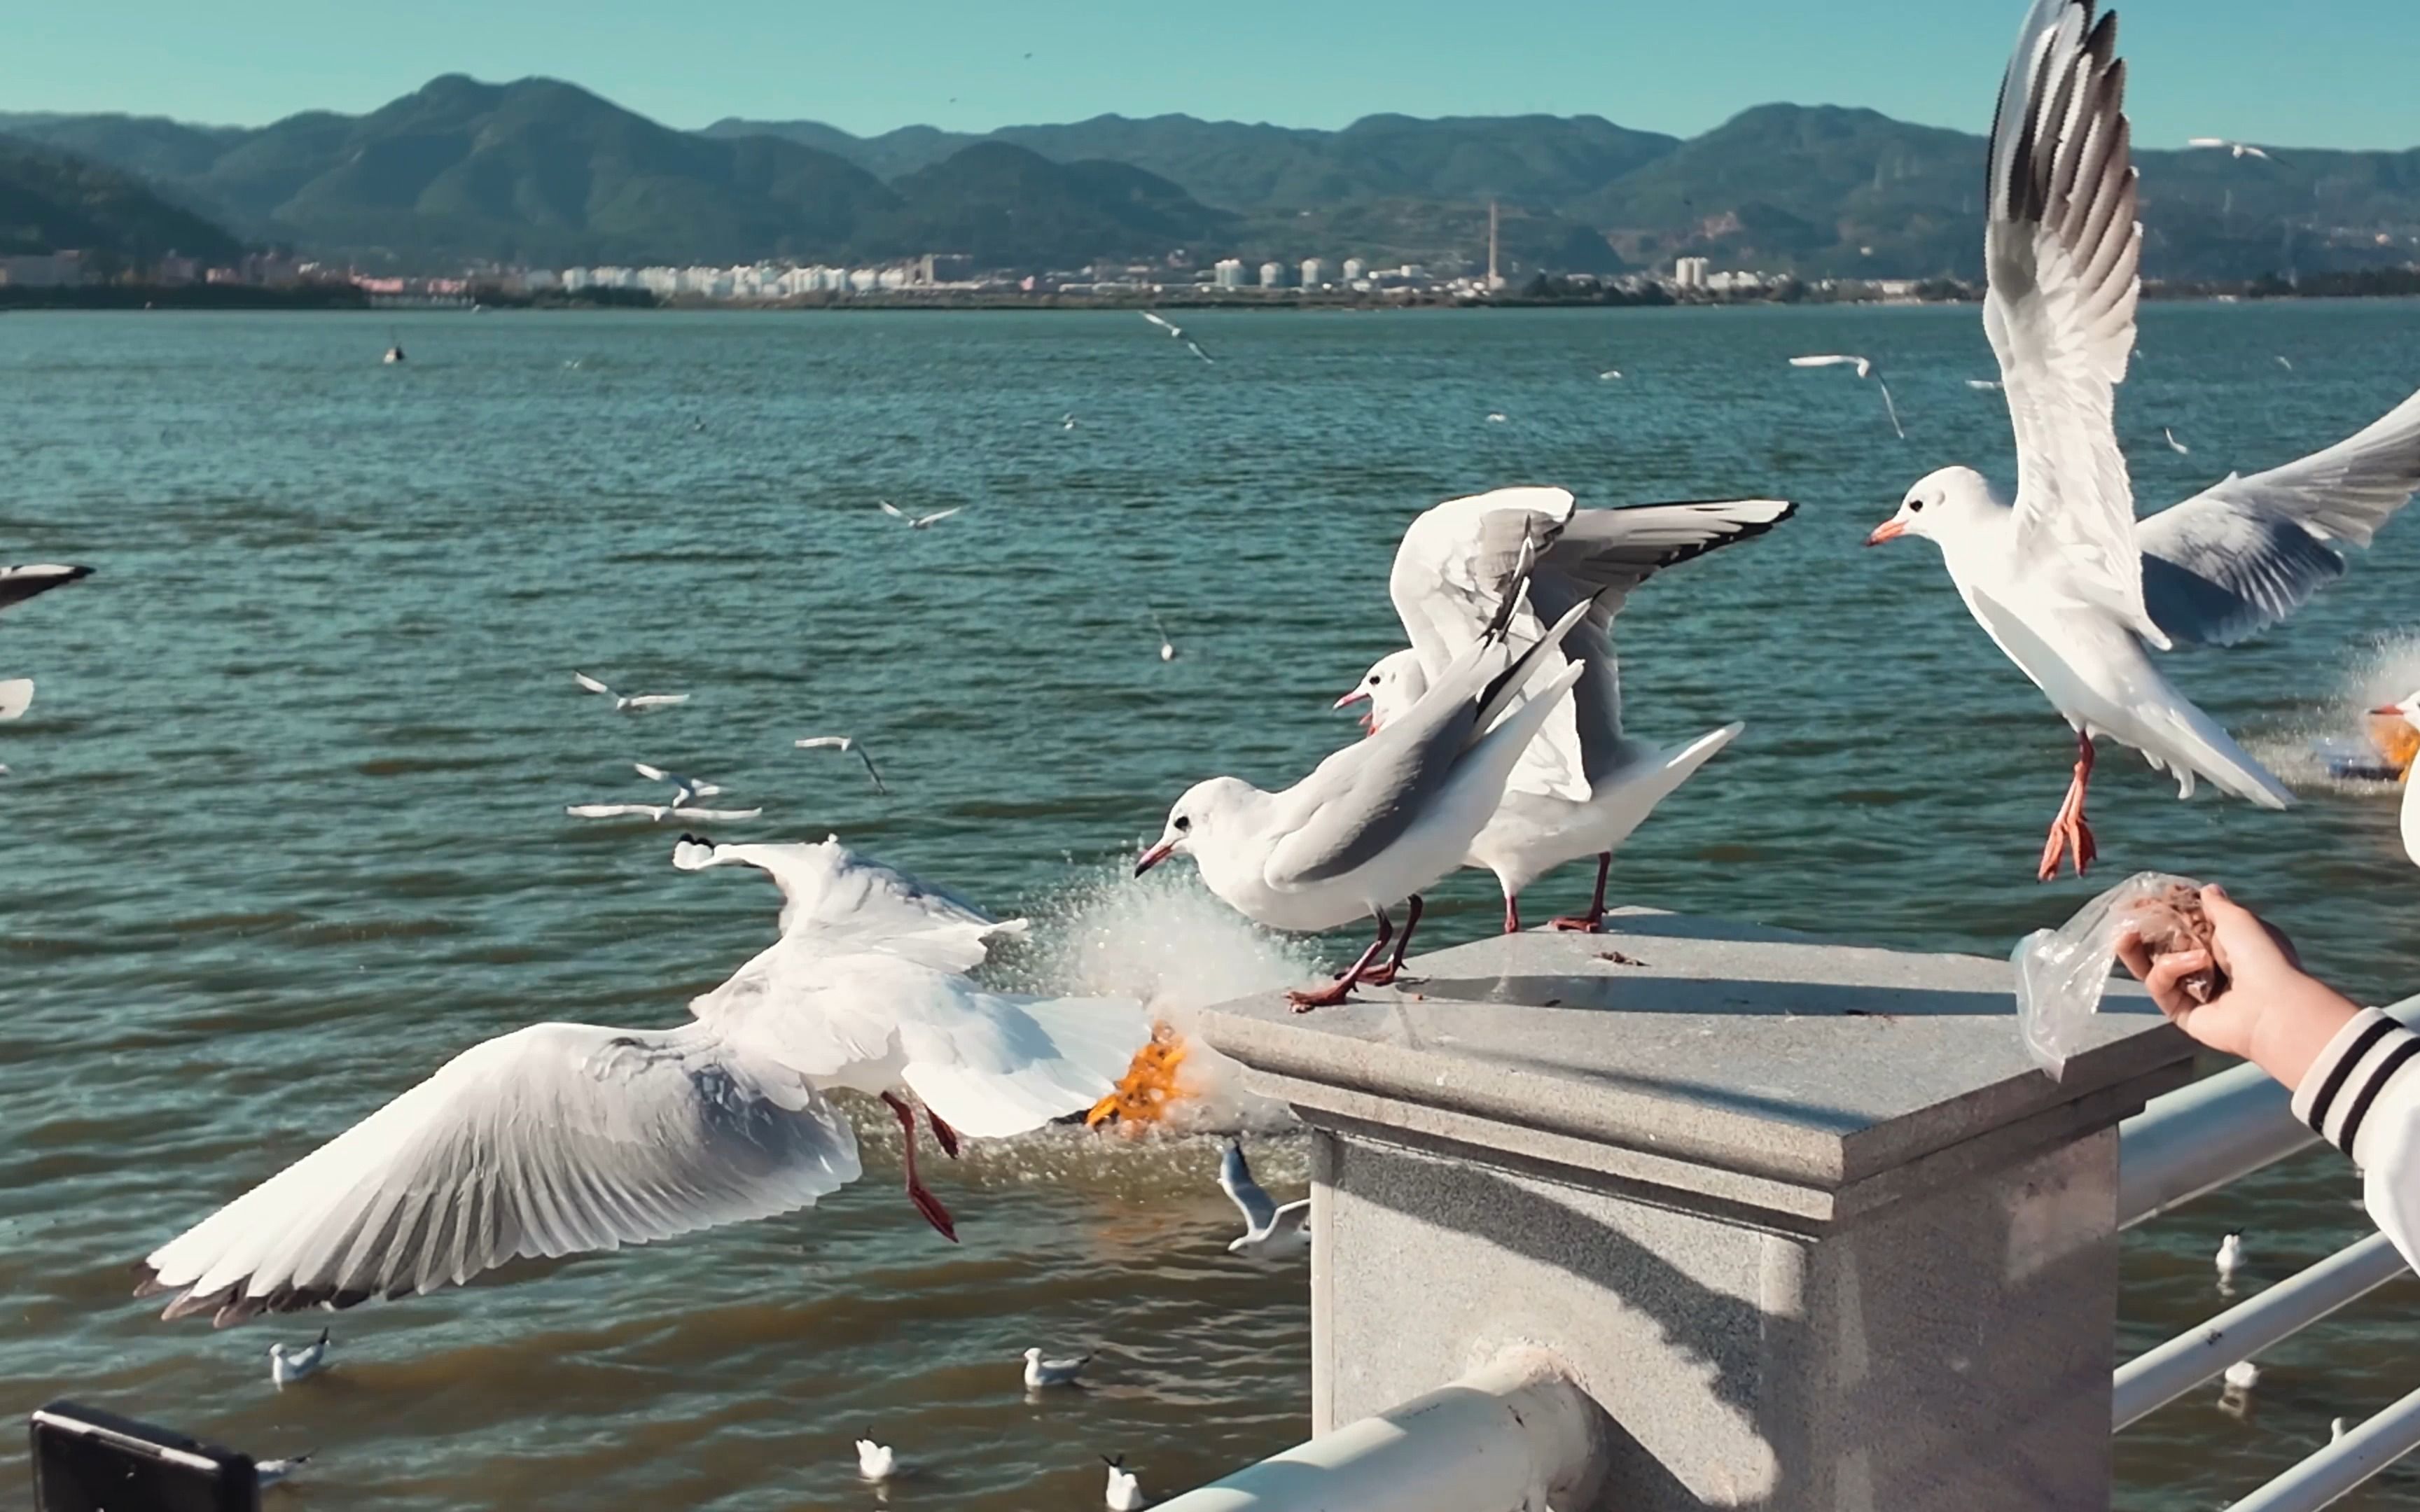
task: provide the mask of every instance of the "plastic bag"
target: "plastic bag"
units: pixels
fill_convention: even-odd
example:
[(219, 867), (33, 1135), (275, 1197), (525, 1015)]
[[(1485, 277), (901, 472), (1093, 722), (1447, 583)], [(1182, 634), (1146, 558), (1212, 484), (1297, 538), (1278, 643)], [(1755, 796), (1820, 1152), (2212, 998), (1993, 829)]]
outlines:
[[(2066, 1059), (2081, 1046), (2087, 1019), (2097, 1011), (2113, 968), (2119, 936), (2130, 922), (2155, 957), (2209, 947), (2211, 932), (2199, 903), (2199, 883), (2165, 872), (2136, 872), (2091, 901), (2058, 930), (2038, 930), (2022, 940), (2011, 952), (2020, 1030), (2025, 1049), (2037, 1066), (2055, 1080), (2061, 1076)], [(2214, 966), (2185, 979), (2183, 989), (2201, 1002), (2224, 991), (2224, 979)]]

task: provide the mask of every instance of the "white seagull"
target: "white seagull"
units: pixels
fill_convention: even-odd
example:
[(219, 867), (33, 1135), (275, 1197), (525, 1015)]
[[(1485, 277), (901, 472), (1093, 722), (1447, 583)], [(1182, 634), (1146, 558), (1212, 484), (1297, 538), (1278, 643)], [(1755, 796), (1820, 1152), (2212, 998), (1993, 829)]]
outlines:
[(2246, 1359), (2232, 1364), (2225, 1371), (2222, 1378), (2226, 1388), (2232, 1392), (2248, 1392), (2257, 1384), (2261, 1375), (2260, 1369), (2253, 1360)]
[(2216, 1273), (2222, 1281), (2231, 1279), (2242, 1263), (2242, 1231), (2230, 1231), (2224, 1235), (2214, 1257)]
[(256, 1461), (256, 1480), (257, 1487), (264, 1489), (290, 1479), (298, 1470), (315, 1457), (313, 1452)]
[(922, 516), (911, 516), (885, 500), (876, 500), (877, 505), (887, 516), (905, 522), (910, 530), (925, 530), (939, 521), (960, 513), (965, 506), (954, 506)]
[(830, 749), (858, 755), (878, 795), (888, 795), (888, 789), (876, 765), (868, 748), (856, 737), (845, 735), (820, 735), (794, 740), (794, 748), (803, 749)]
[(872, 1437), (873, 1429), (869, 1427), (865, 1436), (855, 1441), (859, 1473), (861, 1478), (871, 1482), (881, 1482), (889, 1479), (895, 1473), (896, 1461), (892, 1447), (877, 1443)]
[(1023, 1381), (1029, 1390), (1077, 1385), (1082, 1370), (1093, 1357), (1090, 1353), (1069, 1358), (1047, 1359), (1039, 1348), (1029, 1348), (1023, 1353), (1024, 1364)]
[(1168, 634), (1156, 610), (1150, 610), (1150, 617), (1156, 630), (1160, 635), (1159, 658), (1164, 662), (1172, 661), (1177, 656), (1177, 651)]
[(2292, 794), (2163, 677), (2148, 652), (2182, 643), (2228, 644), (2283, 618), (2345, 568), (2332, 543), (2363, 545), (2420, 484), (2420, 393), (2347, 441), (2270, 471), (2228, 480), (2139, 523), (2113, 424), (2114, 386), (2124, 378), (2134, 338), (2140, 233), (2113, 16), (2095, 22), (2091, 0), (2035, 0), (2005, 78), (1988, 161), (1985, 326), (2002, 368), (2017, 443), (2019, 481), (2013, 504), (1971, 468), (1945, 468), (1917, 482), (1869, 545), (1908, 533), (1934, 540), (1969, 611), (2076, 730), (2077, 755), (2070, 791), (2050, 828), (2037, 872), (2047, 881), (2068, 856), (2081, 874), (2097, 852), (2083, 812), (2096, 735), (2107, 734), (2174, 774), (2188, 796), (2196, 774), (2263, 808), (2289, 807)]
[(1608, 369), (1599, 372), (1598, 376), (1599, 381), (1619, 380), (1624, 377), (1619, 369)]
[(762, 817), (762, 807), (743, 810), (701, 809), (680, 805), (654, 805), (631, 803), (591, 803), (566, 806), (566, 816), (586, 819), (603, 819), (641, 817), (659, 823), (668, 818), (698, 823), (737, 822)]
[(332, 1342), (330, 1331), (324, 1328), (318, 1338), (307, 1345), (290, 1347), (283, 1343), (272, 1344), (269, 1350), (272, 1383), (279, 1389), (315, 1374), (326, 1367)]
[(0, 610), (5, 610), (42, 594), (90, 576), (94, 569), (87, 566), (58, 563), (28, 563), (0, 567)]
[(1138, 1477), (1125, 1469), (1124, 1456), (1106, 1457), (1102, 1458), (1109, 1469), (1104, 1503), (1109, 1512), (1139, 1512), (1147, 1505), (1147, 1500), (1140, 1486)]
[(2000, 380), (1969, 378), (1965, 380), (1965, 386), (1974, 391), (1997, 393), (2002, 391), (2003, 385)]
[[(861, 1176), (857, 1137), (829, 1094), (844, 1088), (877, 1095), (909, 1132), (919, 1099), (945, 1151), (958, 1136), (1006, 1137), (1088, 1107), (1111, 1089), (1151, 1031), (1139, 1004), (1116, 999), (1047, 999), (985, 992), (968, 979), (997, 937), (1020, 932), (839, 844), (722, 844), (684, 837), (672, 855), (683, 872), (735, 865), (763, 869), (783, 890), (779, 938), (690, 1008), (692, 1022), (667, 1029), (541, 1023), (472, 1047), (360, 1123), (150, 1254), (140, 1295), (171, 1293), (164, 1318), (210, 1313), (221, 1325), (259, 1314), (421, 1295), (519, 1258), (607, 1250), (805, 1208)], [(912, 1133), (905, 1160), (908, 1195), (937, 1231), (954, 1238), (949, 1213), (918, 1179)]]
[[(2403, 785), (2403, 795), (2399, 807), (2399, 834), (2408, 857), (2416, 865), (2420, 865), (2420, 783), (2407, 780)], [(2373, 714), (2398, 716), (2416, 730), (2420, 730), (2420, 691), (2416, 691), (2397, 703), (2373, 709)]]
[(588, 692), (610, 699), (617, 713), (675, 705), (688, 702), (690, 694), (650, 694), (628, 696), (620, 695), (604, 683), (576, 670), (572, 674), (576, 684)]
[(1228, 1243), (1228, 1252), (1264, 1257), (1283, 1257), (1307, 1250), (1311, 1240), (1306, 1227), (1311, 1203), (1308, 1197), (1279, 1206), (1252, 1178), (1239, 1137), (1232, 1137), (1222, 1153), (1218, 1184), (1242, 1213), (1247, 1226), (1246, 1233)]
[(1852, 366), (1860, 379), (1871, 378), (1875, 381), (1885, 403), (1886, 413), (1899, 439), (1905, 440), (1905, 434), (1896, 411), (1895, 404), (1885, 380), (1879, 376), (1876, 365), (1870, 358), (1851, 354), (1813, 354), (1790, 357), (1789, 365), (1800, 368), (1816, 368), (1838, 366)]
[(2235, 160), (2249, 157), (2273, 162), (2277, 160), (2269, 152), (2257, 146), (2224, 138), (2204, 136), (2189, 138), (2186, 146), (2189, 150), (2202, 150), (2214, 149), (2227, 151)]
[(0, 681), (0, 723), (21, 718), (31, 708), (36, 689), (35, 680), (25, 678)]
[[(1519, 931), (1518, 894), (1555, 866), (1593, 854), (1599, 862), (1595, 888), (1588, 913), (1554, 920), (1555, 927), (1593, 932), (1601, 926), (1612, 854), (1656, 806), (1745, 728), (1735, 722), (1672, 748), (1623, 733), (1619, 664), (1610, 632), (1628, 593), (1659, 570), (1768, 532), (1795, 512), (1785, 500), (1750, 500), (1575, 510), (1572, 494), (1560, 488), (1519, 487), (1451, 501), (1424, 512), (1404, 533), (1389, 577), (1389, 594), (1413, 647), (1380, 659), (1337, 707), (1369, 699), (1365, 729), (1382, 730), (1404, 715), (1440, 671), (1472, 643), (1498, 607), (1524, 551), (1535, 558), (1528, 590), (1538, 616), (1551, 616), (1593, 599), (1585, 620), (1563, 640), (1562, 656), (1584, 668), (1567, 711), (1556, 711), (1516, 765), (1495, 815), (1472, 843), (1463, 864), (1493, 871), (1502, 890), (1505, 932)], [(1533, 622), (1515, 622), (1516, 633), (1534, 633)]]
[(1187, 336), (1183, 329), (1169, 321), (1156, 312), (1145, 310), (1139, 313), (1149, 322), (1161, 330), (1171, 338), (1181, 342), (1195, 355), (1206, 363), (1216, 362), (1194, 340)]
[[(1235, 777), (1214, 778), (1191, 787), (1173, 806), (1162, 836), (1137, 861), (1138, 876), (1175, 854), (1194, 856), (1205, 886), (1237, 911), (1264, 927), (1304, 933), (1332, 929), (1366, 914), (1377, 922), (1377, 937), (1355, 964), (1322, 990), (1288, 994), (1297, 1011), (1343, 1002), (1356, 981), (1391, 982), (1399, 972), (1423, 906), (1419, 894), (1451, 872), (1495, 811), (1522, 753), (1584, 671), (1576, 663), (1532, 680), (1591, 606), (1584, 598), (1524, 652), (1514, 654), (1507, 626), (1527, 609), (1526, 587), (1507, 593), (1497, 615), (1402, 717), (1329, 757), (1294, 787), (1268, 794)], [(1403, 940), (1385, 968), (1376, 964), (1394, 932), (1387, 909), (1409, 900)]]
[(2174, 452), (2180, 455), (2190, 455), (2191, 447), (2187, 444), (2180, 441), (2174, 436), (2172, 428), (2164, 427), (2163, 434), (2168, 447)]
[(672, 806), (676, 809), (688, 806), (696, 798), (721, 795), (724, 790), (719, 785), (671, 772), (645, 763), (632, 763), (637, 775), (648, 780), (671, 784), (675, 790)]

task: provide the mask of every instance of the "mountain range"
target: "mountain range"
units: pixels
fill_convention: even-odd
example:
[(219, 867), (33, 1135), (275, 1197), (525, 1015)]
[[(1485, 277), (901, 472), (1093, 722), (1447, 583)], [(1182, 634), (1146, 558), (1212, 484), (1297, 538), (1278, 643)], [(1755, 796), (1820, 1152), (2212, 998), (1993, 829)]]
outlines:
[[(863, 138), (812, 120), (721, 120), (698, 132), (668, 129), (574, 85), (542, 78), (494, 85), (450, 74), (363, 116), (310, 111), (255, 130), (118, 115), (0, 115), (16, 160), (77, 161), (159, 196), (161, 213), (200, 216), (246, 239), (403, 269), (448, 270), (472, 261), (520, 264), (879, 260), (933, 252), (967, 253), (982, 267), (1039, 269), (1109, 260), (1326, 255), (1466, 267), (1483, 257), (1487, 201), (1499, 200), (1510, 270), (1621, 271), (1695, 253), (1725, 265), (1821, 275), (1978, 276), (1981, 137), (1838, 106), (1761, 105), (1687, 141), (1591, 116), (1367, 117), (1337, 131), (1161, 116), (1010, 127), (979, 137), (917, 126)], [(2284, 150), (2271, 157), (2138, 149), (2150, 276), (2242, 279), (2273, 270), (2327, 270), (2405, 264), (2420, 256), (2420, 151)], [(80, 234), (71, 219), (31, 220), (10, 210), (10, 179), (0, 176), (0, 234), (22, 241)]]

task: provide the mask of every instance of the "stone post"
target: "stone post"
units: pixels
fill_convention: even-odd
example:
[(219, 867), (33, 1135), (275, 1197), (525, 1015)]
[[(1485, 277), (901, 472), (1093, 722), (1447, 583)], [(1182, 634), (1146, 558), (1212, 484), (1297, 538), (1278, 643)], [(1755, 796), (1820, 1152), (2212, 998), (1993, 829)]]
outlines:
[(1515, 1347), (1556, 1356), (1609, 1416), (1615, 1445), (1604, 1512), (1732, 1507), (1950, 1512), (2107, 1507), (2117, 1267), (2118, 1120), (2187, 1078), (2191, 1046), (2132, 991), (2114, 987), (2091, 1041), (2055, 1083), (2031, 1068), (2019, 1042), (2006, 962), (1846, 947), (1707, 919), (1624, 910), (1602, 935), (1530, 933), (1467, 944), (1414, 962), (1425, 980), (1299, 1016), (1277, 997), (1233, 1002), (1205, 1015), (1202, 1035), (1312, 1127), (1313, 1432), (1322, 1434), (1438, 1387)]

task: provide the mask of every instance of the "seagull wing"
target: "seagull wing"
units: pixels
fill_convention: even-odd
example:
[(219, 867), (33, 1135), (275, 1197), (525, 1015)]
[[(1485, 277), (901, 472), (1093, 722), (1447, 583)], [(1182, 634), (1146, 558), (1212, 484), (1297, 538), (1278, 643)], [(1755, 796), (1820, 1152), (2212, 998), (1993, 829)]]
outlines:
[(2114, 431), (2114, 387), (2124, 378), (2134, 337), (2141, 237), (2128, 122), (2123, 111), (2125, 67), (2115, 55), (2115, 16), (2093, 17), (2092, 0), (2034, 0), (2004, 80), (1988, 158), (1985, 327), (2001, 367), (2018, 450), (2017, 541), (2021, 553), (2059, 556), (2081, 589), (2155, 645), (2167, 643), (2145, 609), (2129, 474)]
[(670, 810), (662, 806), (637, 804), (581, 804), (567, 807), (566, 810), (567, 816), (585, 818), (607, 818), (643, 816), (660, 821)]
[[(1407, 528), (1398, 547), (1389, 574), (1388, 594), (1427, 675), (1434, 681), (1483, 634), (1511, 592), (1523, 565), (1525, 547), (1531, 558), (1547, 548), (1575, 512), (1574, 495), (1559, 487), (1516, 487), (1445, 501), (1423, 512)], [(1514, 633), (1534, 638), (1538, 625), (1533, 614), (1514, 623)]]
[(910, 517), (886, 500), (876, 500), (878, 508), (889, 517), (899, 519), (907, 519)]
[(867, 748), (861, 743), (853, 743), (846, 748), (853, 749), (861, 761), (877, 794), (888, 796), (888, 788)]
[(944, 970), (966, 971), (984, 963), (991, 940), (1023, 934), (1028, 927), (1023, 919), (998, 920), (966, 901), (897, 870), (855, 854), (833, 838), (819, 843), (722, 844), (686, 837), (674, 848), (673, 864), (684, 872), (737, 864), (761, 870), (776, 884), (784, 899), (778, 924), (783, 938), (812, 936), (830, 947), (893, 944), (904, 953)]
[(675, 806), (668, 810), (671, 816), (687, 821), (705, 823), (734, 822), (753, 819), (761, 816), (764, 810), (761, 807), (743, 810), (705, 809), (686, 806)]
[(23, 717), (32, 705), (36, 686), (32, 679), (14, 679), (0, 683), (0, 722), (15, 720)]
[(1875, 380), (1885, 404), (1886, 413), (1899, 439), (1905, 440), (1905, 432), (1896, 410), (1895, 403), (1886, 380), (1877, 378)]
[(685, 693), (673, 695), (644, 695), (632, 696), (626, 701), (628, 706), (633, 708), (661, 707), (681, 704), (689, 701), (690, 695)]
[(1146, 310), (1140, 313), (1143, 318), (1156, 327), (1171, 331), (1175, 329), (1171, 323), (1156, 312)]
[(656, 781), (672, 782), (684, 786), (688, 785), (685, 780), (675, 776), (665, 770), (644, 763), (633, 763), (634, 771), (644, 779)]
[(796, 1072), (710, 1025), (637, 1031), (574, 1024), (539, 1024), (471, 1048), (415, 1088), (148, 1256), (141, 1294), (174, 1293), (163, 1317), (210, 1312), (221, 1325), (258, 1314), (427, 1293), (518, 1258), (606, 1250), (805, 1208), (861, 1174), (850, 1125)]
[(1789, 365), (1801, 368), (1814, 368), (1860, 364), (1864, 360), (1855, 356), (1839, 354), (1812, 354), (1790, 357)]
[(2227, 645), (2280, 622), (2347, 569), (2336, 544), (2367, 547), (2378, 530), (2420, 489), (2420, 392), (2357, 434), (2308, 456), (2251, 476), (2231, 476), (2200, 494), (2147, 518), (2138, 526), (2147, 603), (2162, 628), (2180, 643)]
[(93, 569), (87, 566), (55, 563), (31, 563), (0, 567), (0, 611), (42, 594), (90, 576)]
[(1308, 1197), (1285, 1204), (1276, 1210), (1271, 1227), (1271, 1238), (1280, 1237), (1302, 1229), (1308, 1220), (1311, 1202)]
[(955, 506), (929, 514), (920, 517), (913, 522), (918, 527), (924, 527), (960, 513), (965, 506)]
[(1218, 1184), (1239, 1210), (1250, 1234), (1264, 1234), (1268, 1230), (1277, 1211), (1275, 1203), (1252, 1177), (1240, 1143), (1230, 1143), (1222, 1153)]
[(604, 683), (582, 672), (576, 671), (572, 674), (577, 685), (590, 692), (609, 697), (613, 697), (612, 689)]
[(1192, 354), (1206, 363), (1215, 364), (1216, 360), (1193, 339), (1186, 338), (1186, 344)]

